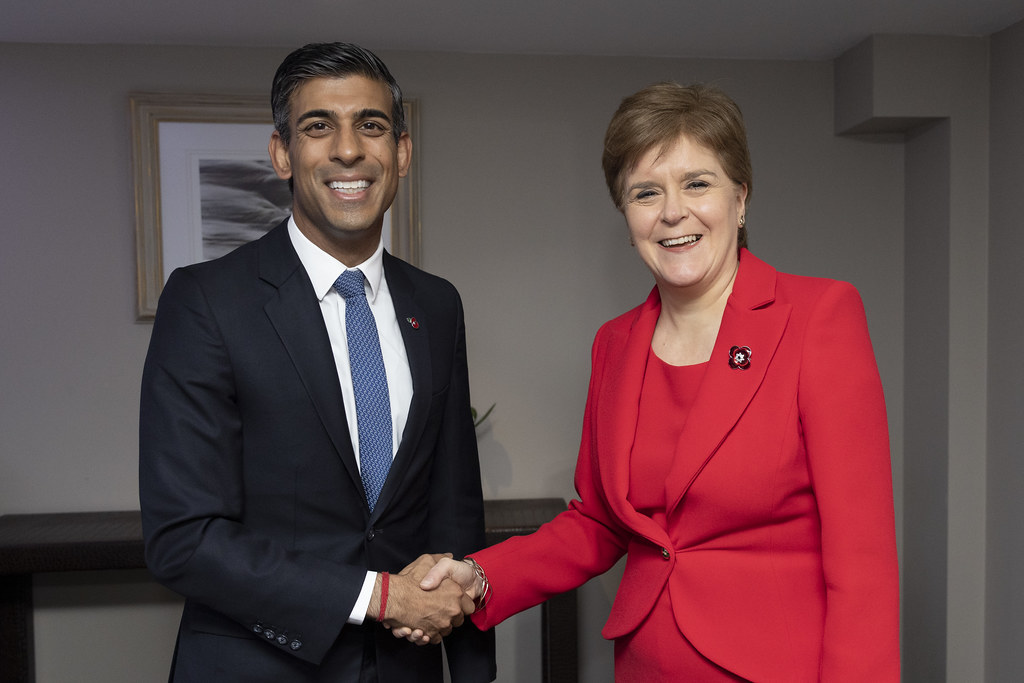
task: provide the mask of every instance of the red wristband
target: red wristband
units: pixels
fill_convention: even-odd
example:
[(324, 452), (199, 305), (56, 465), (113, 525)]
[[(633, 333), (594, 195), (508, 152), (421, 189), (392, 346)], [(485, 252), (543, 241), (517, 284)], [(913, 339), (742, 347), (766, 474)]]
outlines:
[(386, 571), (381, 574), (382, 578), (380, 604), (380, 608), (378, 622), (383, 622), (385, 618), (385, 612), (387, 603), (389, 582), (389, 575)]

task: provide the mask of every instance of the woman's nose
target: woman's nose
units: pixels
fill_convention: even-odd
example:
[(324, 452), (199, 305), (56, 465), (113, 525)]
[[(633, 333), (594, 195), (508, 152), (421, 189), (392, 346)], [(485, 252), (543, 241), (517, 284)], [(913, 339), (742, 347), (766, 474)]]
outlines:
[(664, 202), (662, 208), (662, 221), (670, 225), (677, 223), (688, 215), (688, 208), (685, 196), (680, 191), (671, 189), (666, 192)]

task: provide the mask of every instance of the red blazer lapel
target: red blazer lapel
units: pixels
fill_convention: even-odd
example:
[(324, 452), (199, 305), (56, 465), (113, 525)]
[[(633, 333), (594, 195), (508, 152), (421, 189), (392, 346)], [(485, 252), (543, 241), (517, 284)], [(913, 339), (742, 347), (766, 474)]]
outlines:
[[(670, 516), (694, 481), (724, 441), (755, 395), (765, 376), (789, 320), (790, 305), (775, 304), (776, 271), (744, 249), (741, 253), (739, 272), (726, 308), (706, 374), (702, 383), (693, 409), (687, 419), (674, 458), (674, 463), (666, 482), (666, 499), (670, 502), (668, 510)], [(749, 364), (746, 368), (732, 367), (730, 360), (732, 347), (749, 347)]]
[[(753, 398), (763, 380), (789, 320), (790, 306), (775, 303), (776, 270), (743, 249), (741, 253), (739, 272), (723, 318), (710, 363), (693, 410), (688, 418), (678, 445), (672, 469), (666, 483), (670, 516), (698, 475), (726, 438)], [(661, 309), (660, 300), (656, 287), (635, 313), (635, 317), (626, 334), (610, 340), (601, 360), (605, 368), (597, 410), (596, 444), (597, 460), (604, 497), (618, 518), (637, 533), (660, 545), (666, 541), (666, 532), (648, 517), (637, 512), (628, 501), (630, 454), (635, 436), (639, 410), (639, 400), (653, 332)], [(748, 369), (732, 368), (728, 362), (732, 346), (747, 346), (752, 353)]]
[(599, 398), (595, 444), (604, 496), (616, 516), (636, 533), (646, 537), (659, 545), (664, 545), (667, 540), (665, 531), (649, 517), (636, 511), (627, 499), (629, 483), (629, 463), (638, 421), (640, 396), (653, 332), (661, 310), (660, 297), (655, 287), (644, 303), (636, 309), (636, 316), (627, 333), (609, 342), (602, 360), (605, 367)]

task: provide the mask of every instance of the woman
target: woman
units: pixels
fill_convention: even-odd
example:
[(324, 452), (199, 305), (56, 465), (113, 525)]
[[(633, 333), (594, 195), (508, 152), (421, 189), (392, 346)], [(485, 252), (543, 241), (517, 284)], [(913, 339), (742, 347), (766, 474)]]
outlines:
[(625, 217), (631, 240), (656, 280), (644, 304), (602, 326), (593, 345), (592, 371), (575, 482), (580, 499), (537, 532), (484, 549), (461, 563), (444, 559), (424, 580), (428, 588), (449, 574), (482, 603), (472, 620), (483, 629), (607, 570), (625, 553), (627, 565), (603, 635), (615, 641), (616, 681), (899, 681), (898, 582), (887, 427), (883, 397), (860, 297), (849, 283), (781, 274), (746, 250), (745, 216), (753, 182), (744, 127), (738, 106), (716, 88), (667, 84), (653, 85), (624, 100), (607, 129), (603, 165), (611, 196)]

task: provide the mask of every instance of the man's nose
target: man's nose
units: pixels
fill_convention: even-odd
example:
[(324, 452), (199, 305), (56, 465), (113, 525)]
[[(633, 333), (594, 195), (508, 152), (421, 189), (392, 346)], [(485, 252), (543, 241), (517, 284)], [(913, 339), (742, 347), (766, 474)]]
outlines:
[(344, 128), (338, 131), (332, 153), (333, 158), (346, 165), (351, 165), (363, 157), (363, 141), (361, 136), (357, 132)]

